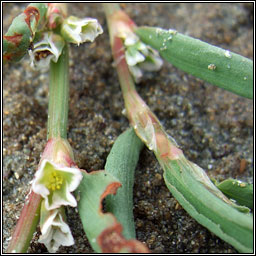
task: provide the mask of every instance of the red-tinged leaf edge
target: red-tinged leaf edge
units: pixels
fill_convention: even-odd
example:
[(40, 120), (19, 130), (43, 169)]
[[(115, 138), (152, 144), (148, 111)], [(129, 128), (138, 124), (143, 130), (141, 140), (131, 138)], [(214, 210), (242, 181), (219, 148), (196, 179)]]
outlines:
[(118, 253), (122, 252), (131, 253), (148, 253), (150, 252), (144, 244), (134, 239), (128, 240), (125, 239), (122, 233), (123, 227), (112, 213), (104, 213), (102, 203), (105, 197), (110, 194), (115, 194), (117, 190), (122, 184), (112, 175), (104, 170), (94, 171), (90, 173), (83, 171), (83, 178), (76, 193), (79, 198), (78, 207), (79, 214), (87, 237), (93, 249), (99, 253)]
[(103, 253), (118, 253), (122, 252), (129, 253), (149, 253), (149, 251), (144, 244), (134, 239), (126, 240), (122, 234), (122, 230), (123, 230), (122, 226), (120, 223), (116, 222), (116, 224), (110, 227), (105, 229), (99, 236), (97, 240), (97, 241), (101, 248)]

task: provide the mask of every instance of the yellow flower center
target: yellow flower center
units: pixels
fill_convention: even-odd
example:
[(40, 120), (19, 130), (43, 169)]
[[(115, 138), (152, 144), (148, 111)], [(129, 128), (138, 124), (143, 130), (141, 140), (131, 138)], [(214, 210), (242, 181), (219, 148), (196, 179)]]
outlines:
[(63, 182), (63, 177), (55, 171), (53, 173), (52, 171), (50, 178), (49, 177), (49, 182), (47, 188), (50, 190), (55, 191), (56, 189), (58, 190), (60, 189)]

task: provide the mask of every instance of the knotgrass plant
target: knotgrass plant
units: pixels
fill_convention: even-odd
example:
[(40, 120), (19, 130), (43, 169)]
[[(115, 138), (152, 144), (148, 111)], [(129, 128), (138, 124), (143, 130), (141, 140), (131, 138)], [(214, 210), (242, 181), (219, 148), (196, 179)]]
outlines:
[[(137, 28), (133, 21), (115, 4), (104, 4), (109, 29), (111, 46), (125, 103), (126, 114), (137, 135), (155, 155), (164, 171), (164, 178), (166, 185), (185, 210), (200, 223), (241, 252), (253, 252), (253, 219), (248, 208), (237, 205), (231, 201), (213, 184), (204, 171), (200, 167), (186, 159), (183, 153), (176, 144), (174, 139), (166, 133), (161, 123), (138, 94), (136, 90), (130, 68), (129, 61), (126, 53), (132, 45), (140, 43), (133, 33), (137, 33), (143, 41), (153, 46), (169, 61), (189, 72), (236, 93), (251, 98), (253, 94), (252, 61), (221, 49), (214, 47), (195, 39), (180, 35), (172, 30), (167, 31), (157, 28)], [(216, 65), (212, 70), (207, 63), (218, 63), (219, 71), (214, 75), (210, 72), (215, 72)], [(144, 52), (138, 47), (133, 54), (134, 59), (139, 59), (138, 55)], [(226, 73), (225, 69), (229, 70), (228, 64), (233, 66), (231, 73), (233, 78), (229, 78), (230, 72)], [(144, 60), (140, 58), (138, 65)], [(127, 45), (127, 41), (132, 42)], [(248, 78), (250, 82), (246, 83)]]
[[(81, 20), (75, 17), (67, 17), (66, 5), (37, 3), (29, 5), (22, 14), (15, 19), (4, 37), (4, 48), (3, 57), (5, 62), (18, 61), (29, 51), (34, 67), (44, 67), (50, 62), (50, 75), (47, 143), (32, 185), (32, 189), (25, 203), (7, 251), (12, 254), (26, 252), (40, 218), (41, 237), (39, 241), (45, 244), (49, 252), (56, 252), (61, 244), (67, 246), (74, 244), (71, 232), (66, 222), (64, 205), (77, 206), (85, 232), (92, 247), (96, 252), (109, 253), (129, 252), (134, 253), (146, 253), (150, 251), (143, 244), (136, 240), (133, 213), (133, 194), (134, 172), (143, 143), (154, 153), (164, 171), (164, 179), (167, 187), (187, 212), (201, 224), (241, 252), (253, 252), (253, 230), (252, 215), (249, 208), (253, 208), (252, 199), (252, 186), (236, 180), (228, 180), (214, 185), (202, 169), (187, 159), (172, 137), (167, 134), (156, 116), (137, 93), (134, 82), (141, 79), (143, 69), (152, 71), (159, 70), (163, 63), (160, 56), (181, 69), (220, 87), (245, 97), (253, 98), (252, 61), (241, 56), (183, 35), (173, 30), (165, 30), (158, 28), (137, 27), (133, 21), (115, 4), (104, 4), (108, 24), (113, 55), (125, 103), (125, 111), (132, 127), (117, 139), (108, 157), (104, 170), (87, 173), (76, 166), (71, 148), (67, 140), (67, 126), (69, 90), (68, 43), (78, 44), (92, 40), (103, 31), (95, 19), (89, 18)], [(103, 212), (102, 200), (106, 197), (106, 213)], [(76, 199), (71, 194), (75, 189)], [(237, 204), (233, 201), (228, 198), (236, 200)]]
[[(113, 193), (121, 185), (115, 177), (102, 171), (88, 174), (76, 166), (72, 150), (67, 139), (67, 126), (69, 91), (69, 43), (79, 44), (88, 41), (92, 42), (98, 34), (102, 34), (102, 29), (96, 19), (88, 18), (82, 20), (73, 16), (66, 18), (66, 4), (42, 4), (30, 4), (22, 14), (15, 19), (4, 37), (4, 61), (18, 61), (29, 51), (32, 61), (32, 66), (45, 69), (49, 63), (50, 65), (49, 106), (48, 111), (47, 142), (32, 184), (32, 189), (27, 199), (7, 250), (10, 253), (23, 253), (27, 251), (30, 241), (40, 219), (41, 234), (39, 242), (44, 243), (50, 253), (56, 252), (60, 245), (69, 246), (75, 243), (70, 229), (67, 224), (64, 206), (68, 205), (73, 207), (77, 207), (77, 201), (71, 193), (76, 189), (83, 177), (83, 182), (80, 187), (81, 192), (80, 213), (82, 221), (85, 225), (85, 229), (92, 246), (96, 251), (109, 252), (125, 251), (130, 252), (148, 252), (147, 248), (136, 240), (126, 240), (121, 233), (122, 227), (113, 215), (101, 213), (101, 202), (106, 195)], [(112, 239), (114, 231), (119, 244), (109, 244), (105, 242)], [(45, 26), (39, 28), (40, 20), (44, 20)], [(90, 234), (91, 226), (94, 233)], [(83, 202), (87, 203), (84, 209)]]

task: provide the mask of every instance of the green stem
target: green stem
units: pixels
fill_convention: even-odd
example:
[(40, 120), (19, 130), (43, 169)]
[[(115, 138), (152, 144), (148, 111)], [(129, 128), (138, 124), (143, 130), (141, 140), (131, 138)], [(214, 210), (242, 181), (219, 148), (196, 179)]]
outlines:
[(27, 199), (23, 208), (18, 222), (12, 235), (12, 239), (8, 247), (7, 252), (8, 253), (26, 253), (38, 223), (39, 222), (40, 210), (41, 201), (42, 199), (40, 195), (36, 194), (32, 191)]
[(51, 62), (50, 69), (50, 80), (49, 97), (48, 120), (48, 132), (47, 137), (48, 139), (52, 138), (56, 138), (60, 137), (66, 139), (67, 137), (67, 128), (68, 110), (69, 88), (69, 63), (68, 44), (63, 49), (62, 55), (60, 57), (57, 63)]

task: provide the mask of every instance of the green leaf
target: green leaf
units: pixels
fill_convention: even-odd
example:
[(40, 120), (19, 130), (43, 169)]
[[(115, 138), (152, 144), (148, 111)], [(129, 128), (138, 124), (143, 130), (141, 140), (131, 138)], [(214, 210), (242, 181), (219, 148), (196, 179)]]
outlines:
[(249, 59), (237, 54), (209, 44), (197, 39), (184, 35), (173, 30), (167, 30), (151, 27), (138, 27), (135, 31), (142, 41), (159, 51), (160, 55), (166, 60), (175, 66), (186, 72), (202, 79), (214, 85), (244, 97), (251, 99), (253, 98), (253, 62)]
[(250, 184), (242, 182), (238, 180), (232, 179), (227, 179), (216, 185), (227, 197), (235, 200), (238, 204), (246, 206), (250, 208), (251, 209), (253, 209), (253, 184)]
[(141, 141), (136, 135), (132, 128), (130, 128), (125, 132), (120, 135), (115, 142), (108, 156), (107, 161), (105, 166), (105, 170), (109, 173), (113, 174), (122, 183), (122, 187), (118, 189), (116, 195), (111, 195), (107, 196), (106, 201), (106, 210), (113, 213), (117, 219), (123, 226), (123, 233), (124, 237), (128, 239), (136, 237), (135, 233), (135, 229), (133, 213), (133, 196), (134, 174), (140, 152), (144, 145)]
[(113, 214), (109, 213), (102, 213), (102, 200), (109, 194), (115, 194), (117, 189), (121, 185), (115, 177), (106, 171), (97, 171), (89, 173), (83, 171), (83, 178), (76, 192), (77, 197), (80, 198), (78, 202), (78, 211), (87, 237), (93, 249), (99, 253), (115, 253), (124, 252), (145, 253), (149, 251), (143, 244), (136, 240), (126, 240), (122, 235), (122, 226), (117, 221)]
[(38, 29), (45, 19), (45, 17), (47, 10), (47, 3), (33, 3), (28, 5), (24, 12), (15, 18), (12, 23), (7, 32), (3, 37), (3, 57), (4, 61), (12, 61), (16, 62), (22, 59), (27, 52), (33, 40)]
[(89, 173), (83, 173), (83, 179), (80, 184), (76, 191), (80, 198), (78, 204), (78, 209), (83, 225), (85, 231), (91, 245), (93, 249), (97, 252), (101, 252), (100, 248), (96, 241), (97, 238), (102, 231), (106, 228), (114, 224), (115, 220), (111, 214), (102, 214), (101, 211), (102, 206), (101, 205), (102, 197), (107, 190), (111, 192), (110, 187), (117, 189), (121, 185), (117, 179), (110, 174), (103, 171)]
[(200, 177), (198, 171), (202, 169), (194, 164), (193, 164), (184, 158), (180, 160), (172, 160), (165, 164), (160, 160), (159, 160), (164, 170), (164, 179), (167, 186), (173, 195), (190, 215), (202, 225), (206, 227), (222, 239), (235, 247), (239, 251), (245, 253), (253, 253), (253, 218), (251, 214), (243, 213), (239, 211), (223, 197), (221, 198), (217, 189), (213, 184), (205, 183), (204, 176)]

